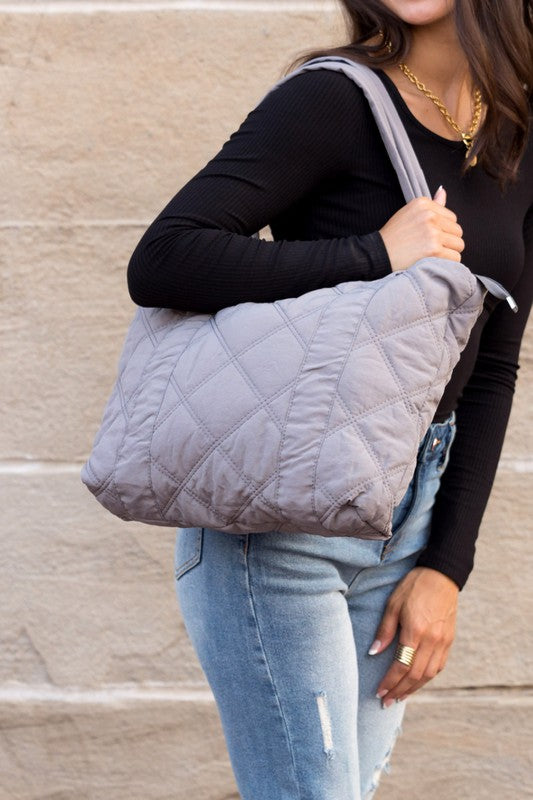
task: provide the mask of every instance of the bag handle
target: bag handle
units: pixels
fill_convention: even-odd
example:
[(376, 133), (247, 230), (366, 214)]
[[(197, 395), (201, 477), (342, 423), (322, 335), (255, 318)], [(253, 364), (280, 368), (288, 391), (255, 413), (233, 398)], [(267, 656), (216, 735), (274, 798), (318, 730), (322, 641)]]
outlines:
[[(401, 119), (388, 92), (378, 75), (369, 67), (340, 56), (323, 56), (309, 60), (283, 78), (269, 90), (268, 94), (296, 75), (305, 71), (325, 68), (342, 72), (352, 79), (363, 91), (368, 101), (389, 156), (396, 173), (406, 201), (409, 202), (415, 198), (425, 196), (431, 199), (431, 194), (424, 174)], [(490, 277), (476, 274), (475, 277), (484, 285), (485, 289), (500, 300), (505, 299), (514, 312), (518, 312), (518, 307), (513, 297), (499, 282)]]

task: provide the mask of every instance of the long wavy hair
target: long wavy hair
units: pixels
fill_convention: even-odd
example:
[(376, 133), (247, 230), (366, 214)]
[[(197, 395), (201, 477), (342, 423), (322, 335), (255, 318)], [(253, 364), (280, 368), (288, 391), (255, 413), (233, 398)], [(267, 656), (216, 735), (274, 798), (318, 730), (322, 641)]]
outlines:
[[(486, 114), (464, 166), (465, 171), (476, 154), (487, 173), (498, 179), (502, 192), (508, 183), (516, 181), (522, 156), (528, 140), (533, 98), (533, 0), (456, 0), (453, 12), (459, 40), (469, 65), (474, 84), (480, 89), (486, 108)], [(350, 41), (337, 47), (308, 51), (301, 54), (283, 71), (287, 74), (311, 58), (327, 55), (344, 56), (366, 65), (379, 67), (396, 64), (408, 59), (411, 41), (411, 26), (403, 22), (379, 0), (340, 0)], [(381, 33), (377, 45), (369, 42)], [(390, 41), (390, 51), (383, 45)]]

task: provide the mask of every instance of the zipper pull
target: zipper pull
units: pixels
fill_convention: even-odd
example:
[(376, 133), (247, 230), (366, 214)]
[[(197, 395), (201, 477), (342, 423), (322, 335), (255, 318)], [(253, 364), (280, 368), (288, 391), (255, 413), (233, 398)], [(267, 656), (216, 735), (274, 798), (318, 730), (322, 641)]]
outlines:
[(516, 313), (518, 312), (518, 306), (515, 301), (513, 297), (511, 295), (507, 295), (505, 299), (506, 299), (513, 312)]
[(483, 284), (489, 293), (501, 300), (506, 300), (513, 312), (517, 313), (518, 309), (518, 305), (510, 293), (496, 280), (488, 277), (476, 274), (476, 278)]

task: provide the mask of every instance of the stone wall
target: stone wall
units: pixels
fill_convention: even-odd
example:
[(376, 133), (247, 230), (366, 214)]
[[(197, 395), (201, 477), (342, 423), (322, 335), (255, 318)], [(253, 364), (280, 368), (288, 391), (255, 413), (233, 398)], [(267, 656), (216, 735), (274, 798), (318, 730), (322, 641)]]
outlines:
[[(299, 51), (342, 39), (341, 17), (330, 3), (297, 1), (40, 2), (0, 3), (1, 173), (0, 215), (3, 424), (0, 445), (2, 507), (0, 670), (0, 800), (140, 800), (157, 799), (228, 800), (237, 796), (213, 700), (179, 618), (173, 583), (174, 531), (122, 523), (102, 510), (79, 481), (79, 469), (87, 455), (113, 379), (122, 338), (134, 309), (125, 287), (125, 265), (142, 232), (175, 191), (213, 155)], [(533, 735), (532, 551), (528, 547), (533, 531), (533, 427), (531, 423), (533, 331), (530, 323), (523, 350), (519, 384), (503, 456), (479, 543), (476, 569), (461, 597), (459, 632), (447, 670), (410, 701), (404, 735), (396, 746), (392, 776), (383, 778), (381, 800), (457, 798), (515, 800), (533, 796), (531, 739)]]

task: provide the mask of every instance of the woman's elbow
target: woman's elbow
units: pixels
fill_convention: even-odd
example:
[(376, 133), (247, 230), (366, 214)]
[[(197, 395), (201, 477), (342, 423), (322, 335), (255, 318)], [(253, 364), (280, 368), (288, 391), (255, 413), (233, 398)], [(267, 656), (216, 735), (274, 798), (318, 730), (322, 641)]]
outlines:
[(145, 301), (146, 284), (142, 272), (139, 267), (135, 253), (134, 253), (129, 261), (127, 269), (127, 287), (131, 300), (138, 306), (148, 305)]
[(168, 290), (161, 278), (161, 270), (153, 260), (147, 258), (141, 243), (134, 251), (129, 261), (127, 269), (127, 287), (131, 299), (136, 305), (144, 307), (175, 307), (176, 296), (173, 299), (173, 304), (169, 303)]
[(150, 307), (155, 305), (152, 301), (149, 282), (147, 280), (147, 275), (146, 271), (143, 267), (143, 260), (139, 258), (138, 247), (133, 253), (129, 261), (127, 269), (127, 287), (131, 300), (138, 306)]
[(202, 296), (197, 296), (194, 281), (188, 281), (185, 276), (170, 275), (156, 262), (147, 259), (140, 248), (137, 248), (131, 256), (127, 269), (127, 287), (131, 300), (138, 306), (144, 307), (169, 308), (180, 311), (192, 311), (203, 312), (207, 310)]

